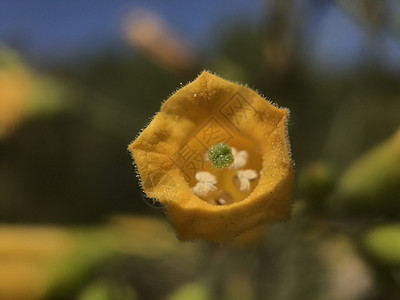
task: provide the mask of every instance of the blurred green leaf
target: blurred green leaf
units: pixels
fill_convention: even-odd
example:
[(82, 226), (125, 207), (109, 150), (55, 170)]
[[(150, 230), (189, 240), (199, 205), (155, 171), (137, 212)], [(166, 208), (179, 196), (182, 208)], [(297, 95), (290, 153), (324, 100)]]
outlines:
[(323, 205), (328, 194), (332, 191), (334, 184), (335, 179), (334, 174), (332, 167), (328, 164), (324, 162), (314, 162), (306, 167), (299, 175), (298, 182), (299, 192), (315, 209), (320, 209)]
[(400, 207), (400, 203), (398, 200), (400, 196), (400, 129), (394, 136), (374, 148), (354, 162), (344, 173), (338, 184), (335, 197), (331, 199), (328, 209), (345, 214), (398, 214)]
[(138, 298), (132, 289), (127, 289), (116, 285), (110, 282), (103, 280), (95, 281), (83, 289), (79, 296), (77, 300), (134, 300)]
[(367, 252), (378, 261), (383, 264), (389, 267), (400, 267), (400, 223), (396, 223), (394, 224), (389, 224), (377, 226), (368, 231), (365, 235), (363, 241), (364, 246)]
[(187, 299), (194, 300), (209, 300), (213, 299), (208, 288), (208, 287), (203, 284), (195, 282), (196, 283), (189, 283), (184, 285), (180, 287), (171, 295), (166, 299), (169, 300), (189, 300)]

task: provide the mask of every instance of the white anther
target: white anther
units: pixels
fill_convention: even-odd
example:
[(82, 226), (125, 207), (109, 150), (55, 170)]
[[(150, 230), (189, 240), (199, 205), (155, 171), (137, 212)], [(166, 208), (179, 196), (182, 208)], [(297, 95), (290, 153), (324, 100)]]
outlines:
[(197, 196), (205, 197), (206, 196), (211, 192), (216, 190), (217, 189), (213, 184), (209, 183), (199, 182), (194, 186), (193, 191)]
[(219, 198), (221, 199), (216, 200), (216, 203), (219, 205), (226, 205), (227, 203), (223, 198)]
[(205, 171), (201, 172), (197, 172), (195, 175), (196, 180), (202, 183), (207, 183), (216, 184), (217, 182), (216, 177), (210, 173)]
[(232, 165), (231, 166), (232, 169), (239, 169), (243, 167), (247, 164), (248, 160), (248, 152), (245, 150), (240, 151), (238, 152), (236, 148), (232, 147), (231, 147), (233, 158), (234, 156), (234, 161)]
[(196, 172), (195, 177), (198, 182), (195, 186), (194, 185), (193, 192), (198, 196), (204, 197), (206, 196), (211, 192), (215, 191), (218, 188), (214, 187), (217, 182), (216, 177), (210, 173), (205, 171), (203, 172)]
[(258, 176), (256, 171), (251, 169), (246, 169), (248, 170), (240, 170), (236, 172), (236, 177), (238, 178), (239, 182), (239, 190), (242, 191), (249, 190), (250, 188), (250, 181), (256, 179)]

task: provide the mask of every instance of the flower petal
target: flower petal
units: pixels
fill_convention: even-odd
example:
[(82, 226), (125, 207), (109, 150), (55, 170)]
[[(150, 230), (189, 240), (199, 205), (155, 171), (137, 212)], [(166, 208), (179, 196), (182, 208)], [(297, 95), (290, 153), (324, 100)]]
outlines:
[[(293, 169), (287, 137), (287, 122), (289, 111), (275, 107), (255, 92), (247, 87), (227, 81), (207, 72), (203, 72), (196, 80), (179, 90), (162, 105), (161, 110), (147, 127), (129, 147), (134, 159), (144, 192), (149, 197), (158, 199), (165, 207), (179, 237), (184, 240), (200, 238), (215, 241), (228, 241), (245, 231), (262, 223), (287, 220), (290, 216)], [(228, 205), (212, 205), (196, 196), (191, 187), (197, 184), (195, 174), (205, 169), (204, 152), (211, 146), (219, 142), (224, 142), (238, 149), (246, 149), (251, 159), (245, 167), (249, 169), (261, 170), (259, 180), (253, 191), (244, 199)], [(217, 182), (223, 182), (223, 176), (218, 175)]]

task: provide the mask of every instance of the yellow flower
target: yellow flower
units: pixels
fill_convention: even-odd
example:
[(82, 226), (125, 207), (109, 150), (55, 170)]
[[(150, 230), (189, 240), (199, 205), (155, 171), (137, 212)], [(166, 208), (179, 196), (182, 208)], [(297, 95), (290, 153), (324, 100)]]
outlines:
[[(183, 240), (202, 239), (214, 241), (228, 241), (240, 234), (263, 223), (288, 220), (290, 216), (293, 169), (287, 137), (288, 110), (275, 107), (251, 89), (241, 85), (229, 82), (207, 72), (203, 72), (196, 80), (179, 90), (162, 105), (161, 110), (147, 127), (129, 147), (135, 162), (143, 190), (147, 197), (155, 199), (163, 204), (177, 232), (178, 237)], [(214, 167), (207, 157), (209, 148), (219, 143), (223, 143), (230, 146), (235, 160), (231, 166), (222, 169)]]
[(14, 129), (22, 119), (31, 96), (33, 85), (32, 75), (28, 70), (21, 65), (12, 62), (8, 65), (4, 62), (5, 58), (1, 55), (3, 55), (0, 48), (0, 137), (6, 135)]

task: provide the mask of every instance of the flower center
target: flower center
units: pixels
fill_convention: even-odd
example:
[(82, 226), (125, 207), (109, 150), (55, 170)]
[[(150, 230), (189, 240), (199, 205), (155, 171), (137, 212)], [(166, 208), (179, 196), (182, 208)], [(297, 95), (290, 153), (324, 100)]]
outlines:
[(226, 144), (222, 143), (218, 143), (210, 147), (209, 151), (208, 152), (208, 157), (213, 166), (219, 168), (225, 168), (230, 166), (234, 161), (234, 156), (232, 155), (232, 151), (230, 147)]
[(253, 147), (250, 151), (229, 146), (223, 143), (219, 143), (210, 147), (207, 153), (205, 153), (206, 162), (204, 169), (195, 174), (196, 183), (192, 190), (196, 196), (209, 203), (215, 205), (228, 205), (242, 200), (248, 196), (254, 189), (258, 181), (261, 161)]

